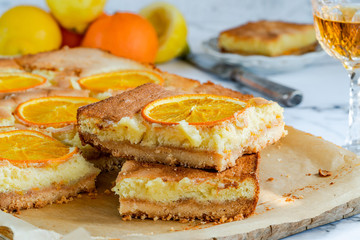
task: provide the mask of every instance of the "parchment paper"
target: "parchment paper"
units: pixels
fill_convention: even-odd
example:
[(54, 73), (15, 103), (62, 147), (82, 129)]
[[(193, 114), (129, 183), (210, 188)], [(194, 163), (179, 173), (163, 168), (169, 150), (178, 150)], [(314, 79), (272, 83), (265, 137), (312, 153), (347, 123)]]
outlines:
[[(43, 229), (55, 231), (61, 234), (66, 234), (80, 227), (90, 232), (93, 237), (132, 239), (205, 239), (237, 236), (240, 240), (243, 233), (248, 238), (276, 238), (284, 236), (335, 220), (337, 215), (344, 217), (352, 215), (357, 208), (351, 205), (351, 199), (355, 205), (360, 197), (360, 159), (354, 154), (322, 139), (289, 127), (287, 127), (289, 134), (276, 144), (267, 148), (261, 153), (260, 176), (261, 195), (255, 214), (246, 220), (216, 225), (212, 223), (202, 224), (200, 222), (184, 223), (173, 221), (134, 220), (130, 221), (122, 221), (118, 213), (118, 198), (112, 193), (104, 193), (106, 189), (111, 189), (111, 182), (116, 178), (116, 173), (102, 175), (98, 182), (98, 196), (90, 196), (86, 195), (66, 204), (54, 205), (39, 209), (33, 209), (22, 211), (17, 217)], [(332, 176), (326, 177), (321, 177), (317, 174), (319, 169), (327, 170), (332, 172)], [(339, 214), (328, 214), (330, 210), (334, 211), (334, 207)]]

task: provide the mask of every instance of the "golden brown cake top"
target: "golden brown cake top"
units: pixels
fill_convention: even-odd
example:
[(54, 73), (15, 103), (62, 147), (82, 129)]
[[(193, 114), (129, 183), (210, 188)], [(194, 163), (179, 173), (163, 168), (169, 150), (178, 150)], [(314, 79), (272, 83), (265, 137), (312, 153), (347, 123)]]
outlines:
[(194, 88), (198, 87), (201, 83), (199, 81), (187, 78), (174, 74), (173, 74), (166, 72), (161, 72), (161, 74), (164, 79), (164, 87), (170, 89), (180, 91), (186, 91), (191, 92)]
[(169, 91), (158, 85), (153, 83), (149, 83), (140, 86), (131, 90), (127, 91), (117, 95), (95, 103), (79, 108), (77, 116), (79, 121), (80, 116), (99, 118), (103, 120), (107, 120), (116, 122), (125, 117), (129, 117), (133, 116), (141, 110), (144, 106), (153, 101), (157, 99), (177, 95), (177, 92)]
[(0, 59), (0, 69), (21, 69), (20, 65), (17, 64), (15, 60), (11, 59)]
[(247, 39), (256, 38), (261, 39), (265, 41), (270, 41), (275, 40), (284, 34), (292, 34), (301, 32), (306, 31), (313, 28), (313, 24), (303, 24), (293, 23), (278, 21), (270, 21), (262, 20), (255, 22), (249, 22), (243, 25), (238, 26), (234, 28), (223, 31), (221, 34), (225, 34), (237, 38)]
[(79, 76), (86, 76), (103, 72), (105, 72), (131, 69), (134, 70), (141, 70), (158, 71), (153, 65), (141, 63), (128, 59), (115, 56), (107, 52), (98, 49), (78, 47), (76, 48), (64, 48), (59, 50), (48, 52), (40, 53), (33, 55), (26, 55), (15, 59), (18, 64), (27, 70), (40, 69), (74, 72)]
[(256, 154), (244, 155), (237, 159), (236, 166), (233, 167), (221, 172), (217, 172), (209, 170), (198, 169), (176, 166), (172, 166), (154, 163), (145, 163), (133, 160), (129, 160), (125, 162), (117, 178), (117, 181), (127, 178), (143, 178), (150, 179), (161, 178), (164, 182), (169, 181), (176, 182), (186, 177), (192, 179), (199, 179), (200, 182), (209, 179), (219, 178), (220, 179), (233, 179), (235, 178), (241, 180), (247, 177), (252, 174), (256, 174), (260, 158), (260, 153), (254, 153)]
[(245, 100), (249, 99), (253, 97), (252, 95), (244, 94), (234, 90), (226, 88), (220, 85), (218, 85), (208, 81), (208, 82), (202, 84), (193, 89), (193, 92), (199, 94), (211, 94), (215, 95), (226, 96), (234, 98), (237, 98), (241, 100)]

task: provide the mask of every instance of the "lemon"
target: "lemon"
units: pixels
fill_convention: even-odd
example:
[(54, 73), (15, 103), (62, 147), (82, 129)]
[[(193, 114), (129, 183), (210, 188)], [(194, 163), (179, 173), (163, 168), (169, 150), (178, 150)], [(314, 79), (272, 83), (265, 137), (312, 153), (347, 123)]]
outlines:
[(183, 16), (179, 10), (174, 6), (170, 4), (163, 2), (155, 2), (141, 9), (139, 13), (145, 18), (151, 22), (155, 29), (157, 33), (159, 40), (159, 47), (156, 58), (155, 62), (159, 63), (168, 61), (178, 56), (186, 46), (187, 29), (186, 22)]
[(94, 20), (102, 14), (106, 1), (107, 0), (46, 0), (51, 12), (61, 25), (62, 26), (67, 29), (72, 30), (78, 33), (84, 33), (89, 24)]
[(61, 33), (58, 25), (51, 15), (39, 8), (31, 6), (17, 6), (5, 12), (0, 18), (0, 55), (7, 55), (30, 54), (58, 49), (61, 44)]

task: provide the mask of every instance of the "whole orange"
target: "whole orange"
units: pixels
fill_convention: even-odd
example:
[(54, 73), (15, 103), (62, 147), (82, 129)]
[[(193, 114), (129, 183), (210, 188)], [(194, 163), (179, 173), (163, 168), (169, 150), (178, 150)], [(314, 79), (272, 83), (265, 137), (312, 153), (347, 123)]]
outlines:
[(92, 23), (86, 33), (81, 46), (104, 49), (115, 55), (131, 59), (142, 62), (154, 63), (158, 48), (158, 40), (156, 31), (149, 21), (139, 15), (131, 13), (116, 13), (110, 16), (104, 14)]

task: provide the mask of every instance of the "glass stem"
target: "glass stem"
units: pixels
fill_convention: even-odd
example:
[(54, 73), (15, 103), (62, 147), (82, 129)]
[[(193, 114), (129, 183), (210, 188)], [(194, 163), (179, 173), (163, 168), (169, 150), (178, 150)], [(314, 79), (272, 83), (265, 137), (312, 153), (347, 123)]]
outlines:
[(349, 130), (348, 137), (346, 141), (346, 148), (360, 155), (360, 69), (354, 69), (349, 73), (350, 81), (350, 87), (349, 110)]

